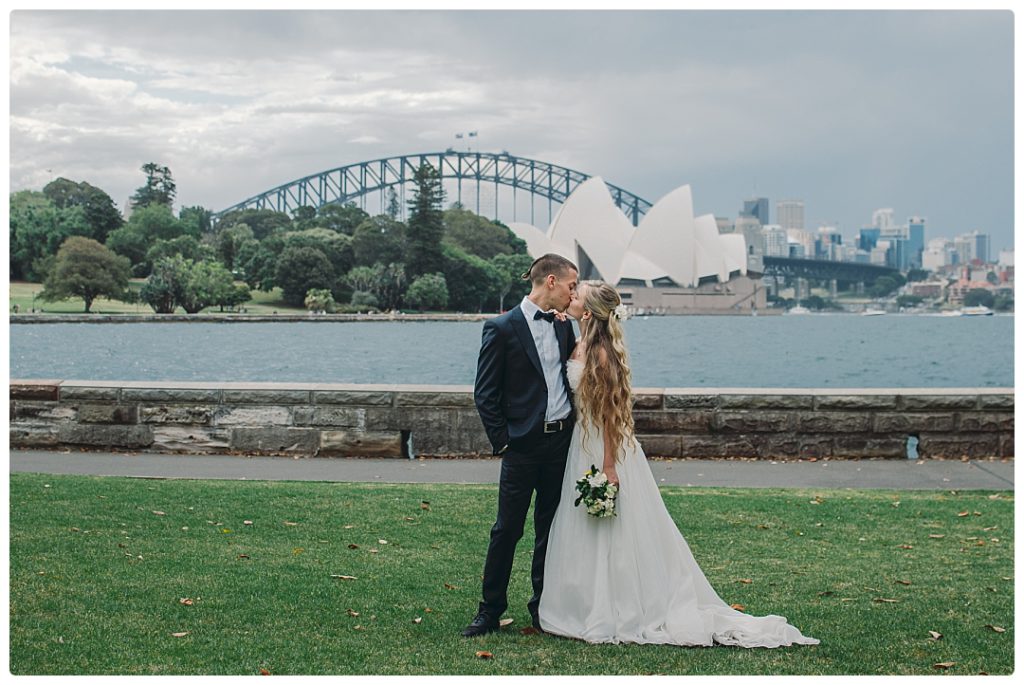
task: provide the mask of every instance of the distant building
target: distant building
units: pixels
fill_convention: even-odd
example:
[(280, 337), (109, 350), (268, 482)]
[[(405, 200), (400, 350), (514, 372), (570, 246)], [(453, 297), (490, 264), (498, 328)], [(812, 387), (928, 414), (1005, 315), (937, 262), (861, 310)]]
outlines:
[(762, 227), (762, 237), (764, 245), (764, 255), (774, 257), (789, 257), (787, 233), (780, 225), (772, 224)]
[(913, 216), (908, 219), (907, 231), (908, 235), (909, 263), (911, 268), (922, 268), (922, 255), (924, 247), (925, 226), (926, 220), (918, 216)]
[(842, 236), (837, 227), (825, 225), (823, 225), (818, 228), (815, 240), (815, 253), (818, 258), (822, 258), (837, 261), (841, 259), (841, 251), (837, 250), (842, 244)]
[(1000, 250), (999, 254), (998, 263), (1001, 266), (1014, 266), (1014, 252), (1013, 248), (1008, 250)]
[(805, 202), (797, 200), (781, 200), (776, 203), (776, 220), (777, 224), (787, 231), (791, 229), (803, 231), (805, 227)]
[(942, 296), (945, 283), (940, 281), (928, 281), (924, 282), (914, 282), (909, 284), (909, 294), (916, 296), (927, 298), (938, 298)]
[(800, 246), (799, 253), (799, 258), (814, 258), (816, 247), (815, 237), (807, 231), (795, 229), (788, 229), (787, 236), (790, 247), (790, 256), (795, 257), (793, 245), (796, 244)]
[(973, 231), (956, 237), (954, 240), (955, 247), (959, 257), (959, 263), (964, 264), (968, 264), (975, 260), (979, 260), (983, 263), (989, 263), (990, 259), (990, 238), (988, 234), (975, 230)]
[(894, 228), (896, 224), (894, 220), (894, 210), (891, 208), (876, 209), (872, 214), (871, 226), (884, 230)]
[(862, 227), (859, 232), (858, 236), (857, 245), (859, 249), (869, 252), (877, 245), (881, 232), (881, 228), (873, 227)]
[(744, 201), (743, 209), (740, 214), (741, 217), (752, 217), (757, 219), (761, 225), (767, 225), (769, 222), (769, 202), (768, 198), (759, 197), (748, 199)]

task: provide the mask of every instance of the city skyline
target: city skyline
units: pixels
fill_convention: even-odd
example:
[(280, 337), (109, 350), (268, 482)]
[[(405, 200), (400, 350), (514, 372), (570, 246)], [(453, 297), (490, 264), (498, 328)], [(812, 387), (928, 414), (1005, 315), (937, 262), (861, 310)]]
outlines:
[[(993, 250), (1013, 247), (1013, 15), (1007, 11), (895, 11), (419, 12), (17, 11), (10, 14), (10, 190), (39, 189), (57, 175), (91, 183), (109, 192), (120, 208), (143, 180), (139, 166), (151, 160), (170, 167), (178, 186), (178, 203), (218, 210), (280, 184), (347, 163), (465, 145), (540, 159), (596, 175), (656, 202), (677, 185), (691, 184), (699, 212), (737, 219), (745, 199), (767, 197), (773, 221), (778, 200), (803, 200), (807, 231), (827, 223), (852, 237), (879, 207), (893, 207), (898, 223), (916, 214), (928, 218), (929, 237), (979, 230), (992, 236)], [(454, 135), (478, 130), (473, 140)]]

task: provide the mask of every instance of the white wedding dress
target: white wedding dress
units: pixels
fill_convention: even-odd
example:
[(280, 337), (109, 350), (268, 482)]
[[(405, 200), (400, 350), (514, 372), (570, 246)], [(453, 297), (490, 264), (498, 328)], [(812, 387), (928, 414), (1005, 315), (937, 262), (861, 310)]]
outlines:
[[(666, 508), (642, 449), (637, 444), (627, 445), (624, 457), (617, 467), (620, 484), (615, 517), (599, 518), (588, 515), (584, 507), (574, 507), (576, 481), (592, 465), (603, 466), (603, 435), (592, 426), (585, 444), (583, 426), (578, 422), (570, 444), (560, 502), (549, 533), (543, 590), (539, 607), (539, 621), (544, 631), (593, 643), (649, 643), (707, 647), (715, 643), (743, 647), (776, 647), (797, 644), (818, 644), (819, 640), (804, 636), (781, 616), (754, 617), (733, 609), (719, 597), (708, 582)], [(582, 361), (568, 360), (567, 373), (573, 391), (578, 387), (583, 367)]]

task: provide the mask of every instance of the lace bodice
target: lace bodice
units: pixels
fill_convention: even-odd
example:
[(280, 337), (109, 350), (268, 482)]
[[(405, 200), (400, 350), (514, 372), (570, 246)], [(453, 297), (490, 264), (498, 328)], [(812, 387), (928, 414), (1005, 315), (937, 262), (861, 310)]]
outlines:
[(582, 360), (568, 359), (566, 363), (566, 372), (570, 387), (575, 393), (578, 389), (584, 368), (584, 364)]

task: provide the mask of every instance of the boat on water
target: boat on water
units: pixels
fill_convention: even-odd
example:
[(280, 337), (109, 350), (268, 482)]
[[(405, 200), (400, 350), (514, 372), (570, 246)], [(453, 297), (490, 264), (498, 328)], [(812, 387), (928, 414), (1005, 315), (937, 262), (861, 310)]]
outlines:
[(963, 315), (963, 312), (958, 309), (956, 310), (948, 310), (940, 312), (937, 316), (948, 317), (959, 317)]
[(861, 312), (861, 316), (878, 316), (883, 315), (886, 313), (884, 310), (871, 308), (873, 309), (867, 309)]
[(812, 312), (807, 308), (801, 305), (797, 305), (787, 310), (786, 314), (798, 315), (805, 314), (809, 314)]
[(995, 313), (986, 306), (979, 305), (977, 306), (963, 307), (961, 310), (963, 316), (991, 316)]

